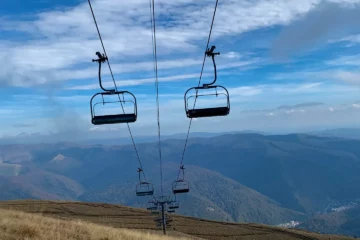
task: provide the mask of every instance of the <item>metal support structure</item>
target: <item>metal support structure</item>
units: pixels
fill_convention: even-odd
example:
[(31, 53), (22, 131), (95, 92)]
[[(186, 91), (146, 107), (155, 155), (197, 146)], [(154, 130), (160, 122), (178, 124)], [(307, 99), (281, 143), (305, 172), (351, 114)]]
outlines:
[(163, 202), (159, 203), (161, 204), (162, 220), (162, 226), (164, 235), (166, 235), (166, 220), (164, 210), (165, 212), (165, 205), (164, 207), (165, 203)]
[[(166, 235), (166, 227), (170, 225), (168, 225), (172, 220), (167, 218), (167, 216), (165, 213), (166, 211), (171, 212), (175, 212), (174, 208), (179, 208), (179, 205), (175, 198), (171, 198), (170, 196), (162, 196), (158, 197), (154, 197), (149, 203), (154, 206), (159, 210), (161, 210), (161, 219), (156, 217), (155, 221), (157, 224), (157, 226), (161, 226), (163, 231), (164, 235)], [(151, 208), (152, 212), (153, 214), (153, 208), (152, 210)]]

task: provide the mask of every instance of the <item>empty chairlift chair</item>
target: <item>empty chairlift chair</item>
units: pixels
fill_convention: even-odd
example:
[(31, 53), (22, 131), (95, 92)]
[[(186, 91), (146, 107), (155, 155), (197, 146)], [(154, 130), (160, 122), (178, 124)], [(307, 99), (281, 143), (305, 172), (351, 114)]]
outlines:
[(183, 165), (180, 168), (180, 172), (182, 172), (182, 179), (179, 179), (173, 182), (172, 187), (173, 194), (185, 193), (189, 192), (189, 184), (188, 182), (184, 180), (184, 169), (185, 169)]
[(158, 208), (154, 201), (149, 201), (147, 206), (147, 210), (154, 211), (158, 210)]
[(139, 182), (136, 186), (136, 195), (139, 196), (150, 196), (154, 194), (154, 188), (153, 184), (149, 183), (150, 182), (142, 181), (141, 178), (141, 173), (144, 171), (140, 168), (138, 169), (139, 177)]
[(146, 182), (141, 182), (137, 184), (136, 189), (136, 195), (139, 196), (149, 196), (153, 195), (154, 191), (154, 189), (153, 184)]
[(179, 207), (179, 203), (177, 201), (173, 201), (169, 203), (168, 208), (171, 209), (178, 209)]
[(187, 181), (183, 180), (178, 180), (173, 183), (172, 188), (174, 194), (185, 193), (189, 192), (189, 183)]
[[(90, 103), (91, 107), (91, 113), (92, 121), (91, 119), (92, 124), (97, 125), (109, 124), (128, 123), (135, 122), (137, 119), (137, 110), (136, 99), (134, 95), (127, 91), (118, 92), (114, 91), (112, 92), (108, 92), (98, 93), (93, 96)], [(101, 108), (98, 106), (109, 104), (118, 104), (117, 109), (118, 113), (112, 114), (96, 114), (95, 109), (96, 107)], [(133, 104), (134, 108), (132, 113), (121, 113), (123, 110), (121, 106), (119, 106), (121, 104), (125, 104), (127, 102)], [(104, 101), (104, 96), (108, 96), (111, 95), (117, 95), (119, 99), (118, 101)], [(93, 103), (94, 99), (101, 94), (102, 100), (95, 103)], [(132, 99), (130, 100), (124, 100), (124, 95), (129, 95)], [(120, 96), (120, 95), (122, 95), (122, 100)]]
[[(107, 89), (102, 86), (101, 73), (101, 64), (107, 61), (107, 57), (97, 52), (96, 55), (100, 58), (92, 60), (99, 63), (99, 68), (98, 75), (100, 88), (105, 92), (97, 93), (92, 97), (90, 102), (91, 114), (91, 120), (92, 124), (97, 125), (108, 124), (129, 123), (137, 121), (137, 104), (135, 96), (131, 93), (127, 91), (118, 91), (114, 89)], [(116, 113), (106, 113), (96, 114), (95, 108), (99, 109), (101, 105), (104, 107), (104, 105), (115, 104), (118, 106)], [(131, 113), (125, 113), (123, 104), (127, 104), (125, 103), (130, 103), (133, 107)], [(104, 97), (110, 97), (112, 96), (116, 98), (111, 101), (105, 101)]]
[[(186, 91), (184, 96), (185, 108), (186, 114), (188, 118), (215, 117), (213, 116), (227, 116), (230, 112), (230, 102), (228, 90), (224, 87), (219, 85), (213, 85), (217, 79), (217, 71), (215, 61), (215, 55), (219, 55), (221, 53), (214, 53), (215, 47), (216, 46), (212, 46), (212, 48), (207, 50), (205, 54), (209, 57), (213, 57), (212, 58), (214, 69), (214, 74), (215, 76), (213, 82), (207, 84), (203, 84), (203, 86), (195, 87), (191, 88)], [(223, 100), (225, 101), (222, 106), (216, 106), (205, 108), (195, 108), (196, 106), (195, 104), (198, 98), (204, 97), (208, 97), (211, 96), (223, 96)], [(211, 93), (198, 94), (199, 90), (200, 91), (208, 92), (212, 90), (215, 92)], [(189, 105), (190, 99), (194, 99), (194, 104)], [(213, 99), (216, 100), (216, 98)]]

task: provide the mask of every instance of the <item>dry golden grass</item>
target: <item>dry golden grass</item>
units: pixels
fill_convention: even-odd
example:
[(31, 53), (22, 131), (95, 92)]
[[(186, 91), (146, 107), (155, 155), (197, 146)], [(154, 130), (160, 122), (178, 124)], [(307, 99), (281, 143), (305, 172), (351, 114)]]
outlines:
[(153, 239), (165, 240), (180, 239), (185, 240), (188, 238), (172, 238), (149, 233), (123, 229), (118, 229), (94, 224), (77, 220), (76, 221), (70, 220), (62, 220), (39, 215), (0, 209), (0, 240), (155, 240)]
[[(5, 209), (37, 214), (62, 220), (71, 221), (79, 221), (120, 229), (131, 229), (134, 231), (140, 231), (153, 232), (161, 234), (161, 232), (155, 225), (154, 220), (156, 216), (152, 215), (146, 210), (110, 204), (100, 203), (73, 202), (59, 201), (23, 200), (17, 200), (15, 201), (0, 201), (0, 209)], [(294, 229), (285, 229), (277, 227), (249, 223), (245, 224), (229, 223), (214, 221), (182, 216), (176, 214), (172, 214), (172, 227), (168, 228), (168, 236), (185, 237), (189, 239), (228, 240), (233, 240), (237, 239), (246, 240), (348, 240), (355, 239), (346, 236), (326, 235)], [(1, 210), (0, 211), (0, 222), (1, 220)], [(154, 239), (161, 239), (158, 236)], [(147, 239), (143, 237), (139, 239)], [(52, 238), (56, 240), (60, 238)], [(2, 231), (0, 226), (0, 232)]]

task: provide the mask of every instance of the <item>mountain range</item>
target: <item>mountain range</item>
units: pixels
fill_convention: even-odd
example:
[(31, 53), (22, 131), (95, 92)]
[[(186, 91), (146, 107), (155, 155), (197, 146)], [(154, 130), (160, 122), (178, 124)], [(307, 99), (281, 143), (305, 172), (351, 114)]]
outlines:
[[(190, 138), (184, 159), (185, 169), (185, 178), (190, 184), (190, 193), (176, 197), (180, 204), (179, 213), (195, 217), (234, 222), (252, 222), (276, 225), (293, 221), (301, 222), (300, 228), (329, 231), (328, 224), (321, 220), (321, 216), (326, 215), (326, 219), (336, 218), (339, 212), (325, 212), (331, 204), (340, 202), (345, 205), (360, 199), (360, 189), (356, 183), (360, 183), (360, 141), (356, 140), (331, 137), (321, 137), (307, 134), (265, 135), (254, 133), (236, 133), (211, 136)], [(135, 196), (135, 187), (138, 181), (137, 170), (139, 164), (132, 145), (111, 145), (61, 143), (57, 144), (8, 144), (0, 145), (1, 162), (0, 167), (0, 200), (20, 199), (75, 200), (94, 202), (106, 202), (141, 207), (146, 205), (148, 198), (140, 198)], [(170, 194), (172, 181), (176, 180), (184, 143), (184, 139), (167, 139), (162, 142), (163, 186), (165, 192), (161, 193), (159, 155), (156, 143), (150, 142), (137, 144), (139, 154), (147, 179), (155, 184), (155, 195)], [(353, 234), (357, 233), (360, 222), (351, 218), (356, 207), (346, 211), (336, 233)], [(16, 171), (5, 170), (5, 163), (8, 170), (10, 165), (16, 165)]]

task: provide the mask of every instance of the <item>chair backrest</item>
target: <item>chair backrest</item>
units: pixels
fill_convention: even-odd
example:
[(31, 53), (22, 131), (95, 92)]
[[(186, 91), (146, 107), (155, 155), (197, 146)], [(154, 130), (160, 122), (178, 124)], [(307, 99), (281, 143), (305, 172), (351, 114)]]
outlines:
[(139, 196), (146, 196), (153, 195), (154, 191), (154, 188), (152, 184), (147, 182), (142, 182), (138, 184), (137, 183), (136, 190), (136, 195)]

